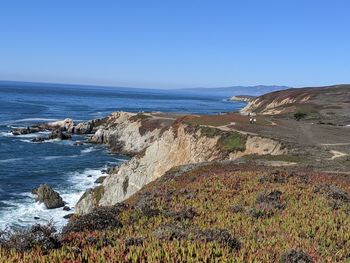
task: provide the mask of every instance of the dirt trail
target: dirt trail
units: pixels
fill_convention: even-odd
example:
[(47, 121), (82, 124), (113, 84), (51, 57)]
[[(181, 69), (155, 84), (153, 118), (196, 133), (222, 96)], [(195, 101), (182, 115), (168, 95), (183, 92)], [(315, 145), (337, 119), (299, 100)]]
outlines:
[(334, 160), (334, 159), (346, 156), (348, 156), (348, 154), (341, 152), (333, 150), (331, 150), (330, 153), (334, 155), (330, 158), (330, 160)]
[(319, 144), (322, 146), (343, 146), (350, 145), (350, 143), (328, 143), (324, 144)]
[(237, 123), (234, 122), (232, 122), (226, 125), (219, 126), (203, 125), (199, 125), (201, 126), (213, 128), (218, 129), (224, 131), (233, 131), (246, 135), (252, 135), (257, 136), (258, 134), (252, 132), (248, 132), (241, 130), (236, 129), (231, 126), (233, 126)]

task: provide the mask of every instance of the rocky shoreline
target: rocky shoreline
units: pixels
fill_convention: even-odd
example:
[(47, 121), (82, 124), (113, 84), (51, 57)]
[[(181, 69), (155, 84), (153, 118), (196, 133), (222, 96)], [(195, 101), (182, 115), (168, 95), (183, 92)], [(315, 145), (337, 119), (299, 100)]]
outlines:
[(111, 151), (133, 156), (130, 160), (111, 170), (101, 185), (87, 191), (82, 197), (76, 206), (76, 213), (85, 214), (100, 206), (111, 206), (128, 198), (147, 184), (162, 176), (169, 170), (181, 165), (196, 163), (229, 160), (234, 160), (247, 154), (269, 154), (274, 155), (287, 153), (287, 149), (277, 141), (270, 138), (263, 138), (259, 136), (246, 135), (235, 131), (226, 131), (208, 126), (192, 125), (188, 120), (189, 116), (170, 116), (166, 114), (139, 114), (124, 112), (116, 112), (107, 117), (101, 125), (96, 128), (96, 132), (88, 141), (94, 143), (105, 144)]
[[(30, 141), (34, 143), (41, 143), (50, 140), (72, 140), (75, 135), (84, 135), (86, 140), (75, 141), (73, 146), (79, 146), (89, 142), (89, 137), (94, 133), (93, 128), (101, 122), (101, 119), (97, 119), (89, 121), (85, 121), (80, 123), (76, 123), (71, 119), (66, 119), (53, 122), (32, 124), (31, 126), (14, 128), (9, 132), (14, 136), (18, 136), (32, 134), (39, 134)], [(52, 187), (46, 184), (40, 184), (30, 192), (34, 195), (36, 201), (45, 205), (46, 209), (55, 209), (60, 208), (66, 211), (71, 211), (74, 205), (68, 206), (66, 201), (62, 199), (59, 193), (55, 191)], [(95, 180), (95, 184), (101, 184), (106, 176), (101, 176)], [(101, 174), (105, 174), (113, 168), (101, 170)], [(68, 219), (73, 215), (71, 212), (70, 214), (64, 215), (63, 218)], [(34, 214), (34, 219), (38, 220), (42, 218)], [(43, 133), (48, 133), (48, 135), (43, 135)], [(88, 175), (89, 178), (92, 175)]]
[[(71, 119), (41, 124), (36, 124), (29, 127), (15, 129), (11, 131), (14, 136), (18, 135), (42, 132), (51, 132), (47, 137), (39, 136), (31, 141), (38, 143), (51, 139), (64, 140), (69, 140), (75, 135), (87, 135), (86, 141), (78, 144), (84, 143), (103, 144), (107, 146), (111, 152), (132, 156), (130, 160), (116, 167), (112, 167), (107, 170), (103, 171), (106, 175), (96, 180), (98, 186), (87, 190), (75, 207), (75, 214), (85, 214), (91, 212), (95, 207), (113, 205), (126, 199), (139, 190), (145, 185), (153, 181), (175, 167), (195, 163), (229, 160), (233, 160), (248, 154), (284, 154), (287, 150), (277, 141), (267, 138), (242, 134), (234, 131), (224, 131), (220, 129), (202, 125), (193, 125), (189, 122), (190, 116), (176, 115), (143, 113), (115, 112), (105, 118), (75, 124)], [(46, 204), (44, 200), (40, 200), (49, 208), (56, 208)], [(65, 207), (63, 201), (59, 207)], [(49, 192), (54, 195), (54, 190)]]

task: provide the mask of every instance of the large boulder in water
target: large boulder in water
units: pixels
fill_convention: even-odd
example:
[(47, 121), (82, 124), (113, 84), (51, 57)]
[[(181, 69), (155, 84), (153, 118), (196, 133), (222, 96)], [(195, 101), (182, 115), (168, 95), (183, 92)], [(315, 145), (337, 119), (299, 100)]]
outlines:
[(81, 134), (88, 134), (92, 132), (94, 126), (92, 121), (86, 121), (88, 122), (83, 122), (78, 124), (73, 128), (72, 133)]
[(27, 134), (36, 133), (41, 131), (44, 130), (39, 127), (25, 127), (23, 128), (16, 128), (12, 130), (11, 131), (12, 134), (16, 136), (19, 135), (23, 135)]
[(49, 186), (45, 184), (41, 184), (37, 189), (33, 189), (32, 192), (33, 193), (37, 195), (37, 200), (40, 202), (44, 203), (45, 205), (48, 209), (52, 209), (66, 206), (60, 195)]
[(61, 131), (63, 130), (58, 129), (53, 131), (52, 131), (48, 138), (49, 139), (55, 139), (64, 140), (68, 140), (72, 138), (72, 136), (63, 132)]
[(40, 143), (45, 141), (46, 140), (48, 139), (45, 137), (38, 136), (40, 137), (36, 137), (31, 140), (32, 142), (36, 142)]
[(62, 140), (68, 140), (72, 138), (72, 136), (71, 135), (64, 132), (60, 129), (56, 129), (55, 131), (54, 129), (48, 137), (41, 137), (43, 136), (36, 137), (31, 140), (33, 142), (42, 142), (46, 140), (51, 140), (55, 139)]

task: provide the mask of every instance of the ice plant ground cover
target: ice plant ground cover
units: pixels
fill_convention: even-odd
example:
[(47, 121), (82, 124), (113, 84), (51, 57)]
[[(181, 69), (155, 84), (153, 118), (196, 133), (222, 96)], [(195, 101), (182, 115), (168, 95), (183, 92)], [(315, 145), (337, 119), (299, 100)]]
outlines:
[[(171, 169), (166, 175), (151, 183), (122, 204), (107, 208), (101, 208), (95, 213), (74, 218), (66, 227), (63, 235), (59, 237), (60, 247), (52, 249), (44, 243), (24, 252), (2, 249), (0, 253), (0, 262), (22, 260), (26, 262), (82, 262), (116, 262), (127, 261), (136, 262), (193, 261), (248, 262), (255, 260), (266, 262), (274, 262), (293, 256), (316, 262), (346, 261), (349, 257), (350, 241), (350, 186), (348, 178), (342, 175), (334, 175), (306, 170), (283, 168), (277, 170), (267, 167), (226, 163), (215, 163), (201, 166)], [(22, 242), (18, 241), (14, 245), (20, 246)]]

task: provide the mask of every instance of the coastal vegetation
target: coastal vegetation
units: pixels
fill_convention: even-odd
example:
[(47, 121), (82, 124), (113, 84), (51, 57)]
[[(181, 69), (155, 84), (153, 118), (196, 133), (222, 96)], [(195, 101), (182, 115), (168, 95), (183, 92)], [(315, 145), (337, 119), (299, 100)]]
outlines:
[(245, 136), (239, 133), (231, 133), (229, 134), (221, 137), (218, 142), (219, 147), (225, 151), (231, 152), (234, 151), (243, 151), (245, 150), (246, 138)]
[(160, 262), (169, 261), (194, 262), (198, 261), (247, 262), (257, 261), (262, 262), (294, 262), (286, 259), (301, 257), (308, 262), (338, 262), (348, 260), (350, 245), (350, 196), (348, 192), (350, 188), (345, 177), (307, 171), (282, 169), (273, 170), (259, 166), (212, 163), (181, 173), (181, 169), (172, 169), (167, 174), (146, 186), (122, 204), (96, 209), (90, 214), (74, 217), (64, 230), (57, 246), (46, 248), (40, 245), (22, 250), (20, 245), (9, 247), (4, 246), (8, 240), (1, 237), (0, 261), (49, 262)]
[(305, 157), (290, 155), (271, 155), (269, 154), (265, 155), (261, 155), (251, 154), (253, 155), (248, 155), (244, 157), (245, 159), (250, 160), (261, 160), (274, 161), (289, 162), (298, 163), (302, 162), (305, 158)]
[(299, 121), (307, 116), (307, 113), (299, 111), (298, 110), (295, 114), (294, 112), (294, 118), (298, 121)]

